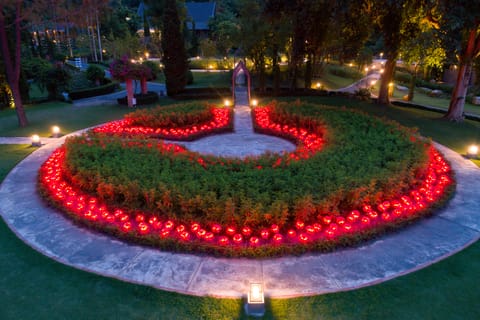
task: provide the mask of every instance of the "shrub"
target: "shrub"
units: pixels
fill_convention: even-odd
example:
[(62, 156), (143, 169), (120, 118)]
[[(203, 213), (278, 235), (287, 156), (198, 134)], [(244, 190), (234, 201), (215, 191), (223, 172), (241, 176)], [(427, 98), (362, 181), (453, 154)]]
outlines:
[[(145, 105), (152, 104), (158, 101), (159, 99), (159, 95), (155, 92), (149, 91), (145, 94), (134, 94), (134, 98), (136, 99), (136, 105)], [(122, 98), (118, 98), (117, 100), (118, 104), (122, 105), (126, 105), (128, 104), (127, 100), (127, 96)]]
[(167, 127), (174, 128), (203, 123), (212, 120), (212, 115), (211, 110), (213, 106), (205, 103), (193, 102), (194, 103), (179, 104), (166, 107), (161, 106), (151, 109), (138, 110), (132, 113), (125, 115), (125, 119), (129, 121), (134, 126), (141, 126), (157, 128), (160, 127)]
[(150, 80), (154, 80), (158, 78), (158, 75), (161, 71), (159, 63), (153, 61), (147, 60), (141, 64), (147, 67), (151, 70), (152, 76)]
[(86, 78), (97, 86), (104, 82), (105, 76), (105, 74), (104, 69), (96, 65), (89, 65), (86, 71)]
[[(255, 126), (266, 132), (279, 132), (304, 141), (294, 153), (278, 155), (268, 154), (258, 157), (239, 159), (215, 157), (188, 152), (185, 148), (155, 140), (149, 140), (143, 135), (121, 139), (103, 135), (97, 131), (68, 140), (41, 169), (40, 184), (43, 192), (77, 221), (123, 238), (172, 250), (204, 252), (238, 256), (263, 256), (319, 250), (331, 250), (335, 247), (355, 243), (417, 219), (445, 201), (451, 193), (451, 172), (441, 156), (411, 130), (394, 123), (370, 117), (362, 113), (297, 102), (288, 104), (272, 104), (268, 107), (255, 109), (255, 114), (268, 114), (268, 118), (256, 117)], [(321, 152), (304, 153), (312, 142), (312, 134), (326, 143)], [(281, 236), (280, 242), (275, 243), (271, 233)], [(186, 116), (189, 106), (179, 105), (179, 109), (185, 108)], [(144, 112), (135, 112), (139, 118)], [(192, 105), (193, 111), (201, 109)], [(156, 113), (163, 114), (159, 107)]]
[(358, 71), (357, 70), (350, 67), (345, 66), (333, 65), (328, 65), (326, 68), (330, 74), (332, 74), (343, 78), (356, 79), (360, 79), (363, 75)]
[(69, 92), (69, 97), (73, 100), (91, 97), (107, 94), (112, 93), (117, 89), (119, 85), (118, 82), (113, 82), (108, 84), (100, 86), (94, 88), (90, 88), (74, 91)]

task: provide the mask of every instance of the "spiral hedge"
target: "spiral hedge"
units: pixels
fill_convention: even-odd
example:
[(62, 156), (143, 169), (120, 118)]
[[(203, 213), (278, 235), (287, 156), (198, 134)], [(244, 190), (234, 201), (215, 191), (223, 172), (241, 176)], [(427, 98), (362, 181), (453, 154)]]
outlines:
[(108, 123), (81, 136), (70, 138), (40, 167), (39, 186), (42, 194), (48, 201), (77, 222), (120, 238), (169, 250), (229, 256), (257, 257), (330, 250), (340, 246), (351, 245), (404, 225), (429, 214), (447, 201), (454, 189), (454, 177), (449, 165), (428, 141), (419, 137), (415, 131), (391, 122), (344, 109), (299, 102), (289, 104), (273, 102), (252, 111), (256, 131), (289, 139), (298, 145), (294, 152), (279, 154), (270, 154), (242, 159), (210, 156), (192, 152), (176, 144), (157, 139), (191, 140), (205, 135), (232, 130), (232, 110), (208, 105), (185, 104), (128, 114), (124, 120)]

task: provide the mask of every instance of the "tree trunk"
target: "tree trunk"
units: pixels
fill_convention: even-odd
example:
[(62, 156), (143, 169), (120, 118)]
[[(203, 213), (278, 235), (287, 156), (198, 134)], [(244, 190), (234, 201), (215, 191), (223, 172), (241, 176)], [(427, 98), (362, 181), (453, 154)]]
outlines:
[(460, 58), (460, 65), (456, 83), (452, 95), (448, 111), (444, 118), (452, 121), (459, 122), (463, 121), (464, 105), (468, 87), (471, 77), (473, 65), (473, 61), (480, 51), (480, 35), (477, 36), (477, 26), (470, 30), (468, 41), (465, 48)]
[(411, 78), (409, 86), (409, 90), (407, 98), (407, 101), (412, 101), (414, 97), (414, 93), (416, 80), (417, 76), (417, 67), (415, 67), (414, 72), (411, 76)]
[(141, 93), (143, 94), (147, 94), (148, 91), (147, 82), (146, 78), (143, 78), (139, 81), (141, 81)]
[(394, 72), (395, 65), (396, 63), (395, 58), (389, 58), (386, 62), (385, 64), (384, 73), (382, 74), (380, 86), (378, 99), (378, 103), (384, 105), (388, 105), (390, 102), (389, 96), (388, 92), (389, 84), (392, 81)]
[(273, 66), (273, 91), (275, 96), (277, 96), (279, 92), (280, 84), (280, 70), (278, 62), (278, 46), (274, 45), (273, 52), (272, 62)]
[(100, 27), (98, 15), (98, 10), (97, 8), (95, 12), (96, 18), (96, 26), (97, 30), (98, 44), (100, 58), (100, 62), (101, 60), (103, 63), (103, 58), (102, 45), (101, 40)]
[(20, 127), (25, 127), (29, 124), (25, 113), (19, 87), (21, 60), (21, 31), (20, 26), (22, 1), (18, 0), (16, 3), (16, 15), (14, 20), (15, 32), (15, 42), (14, 60), (12, 60), (10, 48), (5, 26), (5, 17), (3, 13), (3, 5), (0, 4), (0, 46), (4, 60), (6, 78), (12, 92), (18, 121)]
[(463, 121), (464, 117), (464, 107), (467, 91), (471, 76), (472, 70), (472, 65), (471, 63), (467, 65), (464, 64), (460, 66), (456, 83), (454, 90), (453, 90), (451, 99), (447, 113), (442, 117), (451, 121), (459, 122)]
[(132, 79), (125, 79), (126, 88), (127, 94), (127, 101), (128, 107), (133, 107), (133, 100), (134, 96), (133, 91), (133, 86)]
[(308, 54), (308, 57), (305, 68), (305, 79), (304, 88), (306, 89), (310, 89), (312, 85), (313, 69), (312, 64), (313, 56), (312, 54)]

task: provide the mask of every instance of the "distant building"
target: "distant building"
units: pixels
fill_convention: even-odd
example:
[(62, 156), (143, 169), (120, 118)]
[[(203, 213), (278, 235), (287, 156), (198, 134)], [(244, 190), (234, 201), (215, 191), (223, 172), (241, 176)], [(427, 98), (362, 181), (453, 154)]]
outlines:
[(204, 38), (208, 37), (210, 31), (209, 24), (209, 20), (215, 17), (216, 9), (216, 2), (186, 2), (185, 4), (187, 11), (187, 28), (190, 30), (195, 30), (196, 35), (200, 38)]

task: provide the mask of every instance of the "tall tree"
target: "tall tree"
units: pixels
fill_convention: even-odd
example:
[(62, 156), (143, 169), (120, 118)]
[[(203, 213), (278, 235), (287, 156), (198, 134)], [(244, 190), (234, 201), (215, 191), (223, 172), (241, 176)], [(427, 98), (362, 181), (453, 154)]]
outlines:
[(474, 61), (480, 54), (480, 2), (468, 0), (440, 0), (435, 8), (431, 12), (431, 21), (438, 26), (440, 34), (444, 35), (445, 42), (449, 45), (454, 56), (458, 57), (458, 74), (455, 86), (453, 90), (447, 114), (443, 117), (449, 120), (458, 122), (463, 120), (464, 106), (468, 88), (471, 80)]
[[(4, 1), (0, 2), (0, 47), (5, 63), (5, 74), (12, 93), (14, 103), (18, 120), (19, 126), (24, 127), (28, 125), (28, 121), (26, 115), (23, 104), (19, 85), (21, 68), (21, 33), (22, 23), (24, 16), (22, 11), (23, 7), (23, 1), (19, 0), (12, 1)], [(13, 36), (10, 38), (6, 28), (11, 26)], [(10, 26), (9, 22), (12, 22)]]
[(388, 84), (393, 80), (396, 63), (400, 49), (404, 42), (419, 35), (420, 29), (419, 24), (423, 18), (424, 12), (423, 8), (425, 4), (424, 1), (406, 0), (372, 0), (368, 9), (372, 14), (374, 20), (379, 29), (384, 41), (384, 56), (386, 60), (384, 71), (381, 78), (378, 100), (378, 104), (389, 104)]
[(184, 40), (181, 28), (182, 26), (177, 8), (177, 4), (175, 0), (165, 0), (165, 5), (163, 9), (162, 47), (163, 49), (163, 63), (165, 67), (164, 71), (166, 80), (166, 86), (167, 94), (171, 96), (178, 94), (184, 89), (187, 83), (187, 78), (188, 64)]
[(402, 46), (401, 51), (402, 59), (407, 65), (407, 69), (411, 75), (409, 90), (407, 97), (407, 101), (411, 101), (413, 99), (416, 80), (418, 71), (420, 67), (425, 69), (434, 68), (441, 68), (446, 60), (446, 53), (439, 38), (435, 35), (434, 31), (428, 24), (424, 24), (422, 32), (418, 37), (410, 39)]

